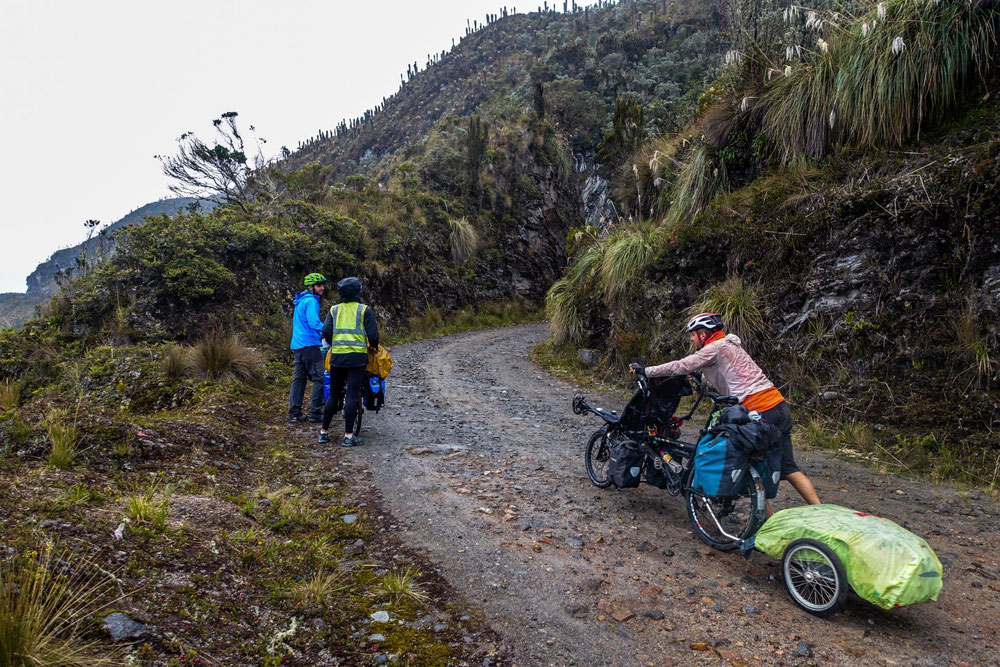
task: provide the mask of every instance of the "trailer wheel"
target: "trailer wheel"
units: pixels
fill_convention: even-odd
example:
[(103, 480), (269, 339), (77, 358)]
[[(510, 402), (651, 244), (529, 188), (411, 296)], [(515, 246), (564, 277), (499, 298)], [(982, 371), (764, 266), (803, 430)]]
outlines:
[(827, 546), (821, 542), (811, 539), (800, 539), (793, 542), (786, 548), (782, 560), (782, 574), (785, 585), (793, 601), (800, 607), (811, 614), (823, 617), (837, 612), (843, 607), (847, 597), (849, 587), (844, 566), (836, 554)]

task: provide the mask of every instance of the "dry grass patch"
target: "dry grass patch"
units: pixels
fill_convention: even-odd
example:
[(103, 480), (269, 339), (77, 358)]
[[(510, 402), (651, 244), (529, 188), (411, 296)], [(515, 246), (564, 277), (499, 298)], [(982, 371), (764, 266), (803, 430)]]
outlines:
[(194, 346), (191, 351), (191, 363), (208, 378), (216, 380), (233, 380), (250, 384), (258, 384), (262, 378), (261, 366), (264, 362), (262, 355), (254, 349), (244, 346), (238, 336), (231, 334), (222, 334), (212, 333)]
[(111, 580), (92, 567), (89, 560), (69, 553), (55, 553), (48, 547), (41, 555), (35, 552), (0, 562), (0, 664), (16, 666), (43, 665), (62, 666), (119, 664), (108, 657), (102, 657), (101, 645), (82, 638), (82, 628), (89, 618), (106, 606), (105, 600), (111, 589)]

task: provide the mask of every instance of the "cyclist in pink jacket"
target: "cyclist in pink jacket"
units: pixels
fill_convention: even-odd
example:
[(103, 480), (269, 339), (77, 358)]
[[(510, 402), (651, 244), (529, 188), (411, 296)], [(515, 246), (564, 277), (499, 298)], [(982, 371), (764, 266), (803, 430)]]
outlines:
[(696, 351), (692, 354), (681, 359), (645, 368), (647, 377), (668, 377), (701, 372), (706, 380), (721, 394), (736, 396), (748, 410), (756, 411), (767, 421), (782, 432), (782, 452), (781, 479), (787, 479), (807, 503), (819, 504), (820, 500), (813, 485), (807, 476), (799, 470), (794, 458), (791, 436), (793, 421), (786, 400), (741, 345), (739, 337), (734, 334), (725, 335), (722, 318), (716, 313), (701, 313), (691, 318), (686, 327)]

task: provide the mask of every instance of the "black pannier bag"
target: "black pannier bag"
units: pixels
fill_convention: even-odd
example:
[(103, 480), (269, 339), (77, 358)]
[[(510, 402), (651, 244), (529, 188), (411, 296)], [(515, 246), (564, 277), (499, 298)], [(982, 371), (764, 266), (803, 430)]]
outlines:
[(727, 435), (735, 448), (747, 456), (761, 477), (765, 490), (765, 497), (769, 499), (776, 497), (780, 475), (782, 452), (780, 431), (775, 427), (749, 411), (742, 404), (725, 408), (720, 415), (720, 423), (711, 432)]
[(674, 376), (662, 378), (649, 378), (649, 385), (650, 393), (649, 400), (644, 402), (642, 391), (637, 389), (628, 403), (622, 411), (621, 422), (628, 430), (639, 430), (644, 424), (661, 426), (669, 424), (671, 418), (676, 412), (682, 397), (692, 394), (692, 390), (686, 378), (682, 376)]
[(608, 479), (619, 488), (634, 488), (639, 485), (645, 456), (638, 448), (637, 444), (629, 440), (617, 440), (611, 447), (608, 468)]

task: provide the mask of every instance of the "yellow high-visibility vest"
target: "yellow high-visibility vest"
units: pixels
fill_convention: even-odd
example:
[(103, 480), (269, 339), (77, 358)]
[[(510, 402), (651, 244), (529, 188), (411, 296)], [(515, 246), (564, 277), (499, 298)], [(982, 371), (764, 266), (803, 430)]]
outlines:
[(367, 353), (366, 335), (363, 322), (366, 306), (357, 302), (343, 303), (333, 306), (330, 311), (334, 322), (334, 327), (331, 338), (331, 347), (330, 354)]

